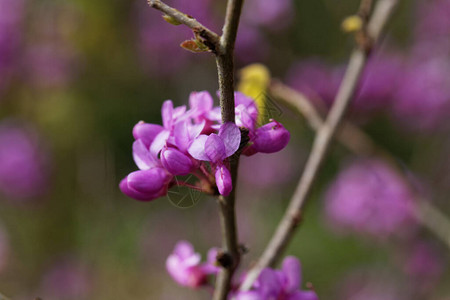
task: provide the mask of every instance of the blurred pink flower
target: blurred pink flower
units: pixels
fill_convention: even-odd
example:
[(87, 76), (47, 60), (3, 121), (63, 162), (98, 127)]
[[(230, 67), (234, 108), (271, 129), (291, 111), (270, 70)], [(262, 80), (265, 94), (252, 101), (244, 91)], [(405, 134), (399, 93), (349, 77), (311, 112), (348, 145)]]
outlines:
[(213, 248), (209, 251), (207, 261), (206, 263), (201, 263), (201, 256), (194, 251), (193, 245), (186, 241), (181, 241), (177, 243), (172, 254), (166, 259), (166, 267), (168, 272), (177, 283), (183, 286), (194, 288), (199, 287), (207, 283), (207, 276), (211, 274), (216, 274), (219, 269), (214, 263), (216, 259), (217, 250)]
[(392, 105), (392, 114), (393, 118), (406, 128), (410, 130), (430, 132), (437, 129), (446, 122), (449, 123), (450, 117), (450, 59), (443, 59), (438, 57), (426, 60), (416, 59), (413, 57), (403, 75), (397, 90), (395, 100)]
[(445, 262), (439, 252), (430, 242), (420, 241), (415, 244), (411, 247), (406, 255), (406, 261), (404, 266), (404, 270), (408, 276), (409, 275), (413, 282), (414, 286), (426, 290), (434, 289), (445, 269)]
[(393, 234), (407, 234), (415, 228), (412, 214), (413, 206), (411, 193), (400, 177), (387, 165), (383, 161), (369, 160), (361, 160), (353, 162), (340, 171), (336, 179), (332, 182), (325, 195), (325, 207), (326, 215), (334, 226), (364, 234), (368, 233), (375, 236), (383, 238)]
[[(402, 77), (402, 60), (398, 56), (391, 54), (381, 54), (371, 58), (363, 72), (355, 98), (351, 103), (350, 111), (356, 117), (366, 117), (370, 114), (387, 109), (394, 96), (394, 92), (399, 81)], [(290, 85), (306, 95), (314, 104), (330, 107), (334, 101), (337, 92), (344, 73), (344, 68), (341, 66), (331, 66), (317, 59), (313, 59), (299, 62), (288, 72), (287, 81)]]
[(19, 200), (24, 200), (41, 195), (45, 192), (48, 186), (48, 180), (49, 164), (48, 157), (40, 143), (39, 138), (35, 131), (29, 128), (24, 124), (17, 121), (5, 120), (0, 123), (0, 192), (6, 196)]

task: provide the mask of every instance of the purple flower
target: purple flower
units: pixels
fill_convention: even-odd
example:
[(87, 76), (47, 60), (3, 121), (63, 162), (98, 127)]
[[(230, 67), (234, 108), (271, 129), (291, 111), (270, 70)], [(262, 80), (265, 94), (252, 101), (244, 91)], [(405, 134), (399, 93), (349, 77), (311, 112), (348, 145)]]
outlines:
[(250, 141), (253, 143), (250, 148), (249, 152), (256, 151), (254, 152), (268, 153), (272, 153), (280, 151), (286, 147), (290, 139), (290, 134), (288, 130), (284, 128), (282, 124), (276, 121), (272, 121), (257, 129), (255, 133), (250, 135)]
[(255, 26), (261, 26), (265, 27), (270, 30), (279, 30), (285, 28), (292, 21), (294, 9), (292, 0), (267, 0), (263, 2), (256, 0), (248, 0), (245, 5), (247, 5), (243, 11), (242, 22), (251, 24)]
[(411, 130), (422, 131), (428, 131), (437, 129), (443, 124), (449, 120), (450, 116), (450, 60), (437, 57), (432, 59), (416, 61), (412, 61), (406, 70), (396, 93), (396, 101), (393, 102), (392, 109), (392, 115), (395, 121), (399, 121), (401, 125)]
[(24, 200), (38, 196), (43, 194), (47, 188), (48, 158), (43, 152), (39, 144), (39, 140), (37, 134), (26, 128), (26, 126), (15, 121), (4, 121), (0, 123), (0, 192), (9, 197), (19, 200)]
[(196, 253), (192, 245), (186, 241), (181, 241), (177, 243), (172, 254), (166, 259), (166, 266), (167, 270), (174, 280), (180, 285), (192, 288), (197, 288), (207, 283), (208, 275), (217, 273), (218, 269), (217, 267), (213, 265), (216, 255), (216, 250), (212, 248), (208, 254), (208, 262), (202, 264), (200, 254)]
[(273, 299), (286, 300), (318, 300), (318, 297), (314, 291), (304, 291), (300, 290), (301, 286), (301, 268), (299, 260), (292, 256), (288, 256), (283, 261), (281, 270), (273, 270), (269, 268), (264, 269), (261, 273), (254, 285), (254, 289), (250, 291), (237, 293), (235, 300), (269, 300)]
[(404, 272), (412, 279), (415, 286), (424, 290), (429, 290), (434, 288), (439, 281), (445, 269), (445, 263), (437, 248), (433, 244), (423, 241), (415, 243), (412, 247), (408, 247), (406, 255), (406, 261), (404, 265)]
[(241, 139), (241, 133), (238, 127), (233, 123), (229, 122), (221, 125), (218, 134), (213, 133), (208, 136), (206, 135), (200, 135), (192, 144), (188, 150), (191, 155), (196, 159), (203, 161), (208, 161), (215, 165), (215, 174), (216, 182), (220, 195), (228, 196), (232, 189), (232, 182), (231, 175), (228, 169), (224, 164), (224, 160), (235, 153), (239, 147)]
[[(388, 105), (394, 97), (394, 92), (399, 81), (402, 77), (402, 62), (397, 56), (390, 54), (382, 54), (371, 58), (363, 72), (361, 80), (354, 100), (351, 104), (351, 111), (356, 115), (364, 115), (380, 111), (387, 108)], [(309, 61), (301, 62), (295, 65), (288, 75), (288, 83), (301, 92), (305, 94), (313, 103), (319, 107), (325, 105), (330, 108), (334, 100), (344, 73), (343, 66), (330, 66), (319, 60), (314, 59)]]
[(403, 181), (391, 168), (381, 161), (369, 160), (361, 160), (352, 163), (341, 171), (337, 177), (328, 189), (325, 196), (326, 206), (326, 213), (333, 224), (341, 227), (350, 229), (357, 232), (365, 233), (369, 233), (376, 236), (383, 237), (395, 233), (407, 232), (414, 229), (412, 196), (410, 191)]
[[(133, 159), (140, 170), (129, 174), (120, 184), (121, 191), (131, 197), (139, 200), (150, 201), (166, 194), (170, 186), (177, 185), (184, 185), (213, 195), (216, 191), (225, 196), (229, 195), (232, 190), (232, 180), (229, 168), (228, 158), (238, 150), (241, 144), (241, 127), (248, 129), (250, 142), (244, 147), (243, 152), (247, 155), (251, 155), (257, 152), (269, 153), (276, 152), (284, 148), (288, 142), (291, 135), (279, 122), (273, 121), (257, 129), (256, 122), (259, 116), (257, 107), (254, 100), (236, 91), (235, 112), (237, 124), (231, 123), (221, 124), (220, 107), (213, 107), (213, 99), (207, 91), (190, 93), (188, 111), (185, 106), (174, 107), (172, 101), (168, 100), (163, 103), (161, 111), (163, 126), (140, 122), (133, 127), (133, 135), (136, 140), (133, 145)], [(173, 176), (184, 176), (191, 174), (199, 179), (193, 185)]]
[(133, 144), (133, 156), (136, 164), (140, 170), (131, 173), (120, 182), (120, 188), (123, 193), (132, 198), (143, 201), (150, 201), (162, 196), (167, 193), (168, 186), (172, 178), (172, 177), (162, 166), (160, 161), (150, 152), (148, 148), (142, 140), (138, 139)]

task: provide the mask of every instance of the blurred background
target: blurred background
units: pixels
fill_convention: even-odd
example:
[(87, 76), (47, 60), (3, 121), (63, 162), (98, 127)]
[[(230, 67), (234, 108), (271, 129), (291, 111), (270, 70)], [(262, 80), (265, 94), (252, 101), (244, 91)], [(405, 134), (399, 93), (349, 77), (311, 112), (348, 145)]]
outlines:
[[(160, 108), (164, 100), (171, 99), (178, 105), (187, 104), (190, 91), (207, 90), (214, 94), (218, 87), (213, 56), (205, 53), (192, 54), (179, 47), (180, 43), (193, 37), (188, 29), (168, 24), (142, 0), (69, 0), (0, 0), (0, 292), (14, 299), (33, 299), (38, 296), (45, 300), (96, 299), (210, 299), (208, 290), (191, 290), (178, 286), (166, 272), (165, 261), (178, 240), (189, 240), (205, 258), (208, 249), (220, 245), (219, 224), (215, 200), (204, 195), (194, 203), (177, 204), (173, 199), (161, 198), (149, 203), (135, 201), (121, 194), (117, 183), (135, 168), (131, 154), (132, 128), (139, 121), (161, 123)], [(311, 282), (321, 299), (384, 300), (419, 299), (450, 300), (449, 247), (413, 217), (412, 191), (383, 159), (357, 157), (337, 142), (326, 161), (313, 190), (301, 228), (286, 253), (299, 257), (303, 267), (303, 282)], [(385, 37), (370, 60), (348, 118), (366, 132), (375, 143), (389, 152), (422, 195), (440, 211), (449, 215), (450, 165), (450, 0), (429, 0), (425, 1), (402, 1)], [(353, 35), (341, 31), (341, 21), (358, 10), (359, 1), (307, 0), (246, 0), (237, 41), (236, 65), (239, 69), (256, 62), (266, 65), (273, 76), (308, 96), (313, 103), (325, 111), (332, 102), (354, 43)], [(290, 145), (280, 153), (242, 157), (238, 190), (239, 239), (250, 249), (241, 266), (248, 266), (262, 251), (284, 211), (300, 175), (314, 135), (301, 116), (271, 99), (267, 102), (276, 107), (276, 116), (292, 133)], [(224, 1), (202, 0), (166, 0), (169, 4), (193, 16), (219, 33), (224, 12)]]

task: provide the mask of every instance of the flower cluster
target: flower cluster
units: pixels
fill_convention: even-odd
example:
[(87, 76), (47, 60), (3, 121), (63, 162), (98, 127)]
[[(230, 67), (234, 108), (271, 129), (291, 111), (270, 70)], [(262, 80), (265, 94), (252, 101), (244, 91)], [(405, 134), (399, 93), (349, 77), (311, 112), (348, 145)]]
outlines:
[(300, 290), (301, 286), (301, 266), (299, 260), (292, 256), (288, 256), (283, 261), (281, 270), (275, 270), (268, 268), (263, 270), (255, 283), (252, 290), (245, 292), (239, 292), (234, 299), (239, 300), (268, 300), (272, 299), (289, 300), (318, 300), (317, 294), (313, 291), (304, 291)]
[[(258, 152), (271, 153), (279, 151), (286, 146), (290, 138), (289, 132), (277, 121), (272, 120), (268, 123), (258, 128), (257, 123), (259, 113), (254, 100), (238, 92), (235, 93), (235, 103), (236, 123), (222, 123), (220, 117), (220, 107), (213, 107), (213, 98), (207, 91), (191, 93), (189, 100), (189, 110), (184, 106), (174, 107), (171, 100), (165, 101), (162, 107), (162, 115), (163, 125), (151, 124), (140, 122), (133, 128), (133, 135), (135, 139), (133, 146), (133, 159), (140, 170), (131, 173), (119, 184), (123, 193), (135, 199), (143, 201), (149, 201), (165, 195), (170, 187), (176, 184), (188, 186), (212, 194), (229, 195), (232, 189), (232, 181), (229, 166), (229, 158), (239, 150), (245, 155), (252, 155)], [(194, 186), (175, 179), (175, 176), (182, 176), (192, 174), (199, 179)], [(246, 138), (242, 139), (241, 131), (245, 133)]]
[[(304, 291), (300, 290), (301, 278), (301, 266), (299, 261), (296, 257), (289, 256), (284, 259), (281, 270), (275, 270), (268, 268), (263, 270), (250, 291), (241, 292), (237, 291), (240, 285), (238, 282), (232, 286), (231, 299), (238, 300), (267, 300), (271, 299), (290, 300), (317, 300), (318, 298), (314, 291)], [(166, 268), (173, 279), (180, 285), (191, 288), (196, 288), (209, 285), (208, 276), (218, 274), (219, 268), (216, 263), (218, 251), (216, 248), (209, 249), (206, 263), (201, 263), (201, 255), (195, 252), (192, 244), (186, 241), (179, 241), (175, 247), (173, 253), (166, 259)]]

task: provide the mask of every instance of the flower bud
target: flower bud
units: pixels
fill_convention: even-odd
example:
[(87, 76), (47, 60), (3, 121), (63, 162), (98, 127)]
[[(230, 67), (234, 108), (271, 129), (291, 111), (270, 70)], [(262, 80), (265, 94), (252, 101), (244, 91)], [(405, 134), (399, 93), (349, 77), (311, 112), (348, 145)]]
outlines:
[(193, 169), (195, 165), (192, 159), (185, 154), (174, 148), (164, 148), (161, 153), (161, 160), (162, 164), (166, 170), (170, 173), (174, 175), (186, 175), (190, 173)]
[(288, 143), (290, 139), (290, 134), (288, 130), (283, 127), (283, 125), (275, 121), (272, 121), (256, 130), (255, 136), (252, 140), (253, 144), (252, 146), (256, 152), (268, 153), (272, 153), (277, 152), (283, 149)]
[(121, 181), (120, 186), (121, 191), (128, 196), (133, 198), (137, 200), (146, 201), (150, 201), (162, 196), (166, 194), (171, 177), (164, 168), (152, 168), (152, 169), (141, 171), (136, 171), (129, 174), (126, 178)]

